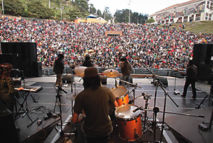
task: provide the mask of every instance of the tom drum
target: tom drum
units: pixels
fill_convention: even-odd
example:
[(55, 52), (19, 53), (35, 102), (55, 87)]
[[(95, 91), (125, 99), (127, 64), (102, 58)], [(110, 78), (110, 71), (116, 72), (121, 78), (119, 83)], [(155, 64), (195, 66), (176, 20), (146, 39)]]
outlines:
[(142, 130), (141, 115), (141, 111), (139, 110), (135, 111), (137, 112), (132, 112), (138, 107), (130, 104), (126, 104), (128, 105), (123, 105), (116, 108), (115, 113), (116, 118), (117, 120), (119, 136), (122, 140), (129, 141), (135, 141), (139, 139), (142, 135)]

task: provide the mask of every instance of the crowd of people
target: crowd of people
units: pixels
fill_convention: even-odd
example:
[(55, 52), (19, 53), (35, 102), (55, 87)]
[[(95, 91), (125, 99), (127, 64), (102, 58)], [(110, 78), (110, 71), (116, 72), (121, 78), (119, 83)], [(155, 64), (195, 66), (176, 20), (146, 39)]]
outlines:
[[(185, 68), (190, 58), (192, 58), (194, 44), (202, 42), (208, 43), (213, 41), (213, 34), (199, 34), (197, 35), (183, 29), (171, 27), (161, 27), (153, 25), (125, 24), (126, 23), (114, 24), (106, 24), (76, 23), (64, 21), (33, 19), (28, 19), (20, 17), (12, 17), (0, 15), (0, 42), (37, 42), (37, 54), (38, 62), (42, 63), (43, 68), (48, 67), (52, 67), (55, 59), (59, 53), (63, 53), (64, 57), (65, 65), (82, 65), (85, 55), (89, 54), (94, 64), (101, 68), (114, 68), (119, 67), (119, 59), (123, 56), (125, 56), (133, 68), (147, 67), (160, 69), (161, 68)], [(122, 31), (122, 36), (106, 36), (105, 31), (114, 31)]]

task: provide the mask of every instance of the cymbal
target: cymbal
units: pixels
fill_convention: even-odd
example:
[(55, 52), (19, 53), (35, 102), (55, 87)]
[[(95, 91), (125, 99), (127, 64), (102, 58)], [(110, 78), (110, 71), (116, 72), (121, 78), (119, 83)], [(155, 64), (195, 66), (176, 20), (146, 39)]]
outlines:
[(112, 69), (108, 69), (104, 71), (103, 74), (104, 75), (110, 78), (119, 77), (121, 74), (116, 70)]
[(75, 75), (78, 76), (83, 77), (84, 76), (84, 72), (87, 67), (83, 66), (78, 66), (74, 68)]

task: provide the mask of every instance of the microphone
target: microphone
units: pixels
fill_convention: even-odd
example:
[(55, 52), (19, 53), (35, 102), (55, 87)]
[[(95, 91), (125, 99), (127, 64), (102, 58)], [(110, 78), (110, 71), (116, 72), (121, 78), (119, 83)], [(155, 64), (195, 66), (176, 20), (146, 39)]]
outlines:
[(139, 110), (143, 110), (143, 108), (141, 107), (139, 107), (133, 110), (133, 112), (135, 112)]

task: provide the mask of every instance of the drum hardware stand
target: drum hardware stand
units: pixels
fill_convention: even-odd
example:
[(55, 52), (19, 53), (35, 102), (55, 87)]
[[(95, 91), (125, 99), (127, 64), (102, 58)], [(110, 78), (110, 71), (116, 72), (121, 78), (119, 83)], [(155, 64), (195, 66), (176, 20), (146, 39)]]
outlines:
[(133, 100), (130, 100), (128, 104), (135, 104), (135, 98), (136, 100), (135, 93), (135, 87), (134, 90), (133, 88), (131, 92), (127, 91), (124, 95), (130, 94), (128, 95), (132, 94), (130, 93), (133, 92)]
[(115, 88), (119, 87), (118, 86), (118, 83), (116, 77), (114, 78), (115, 80)]
[(74, 93), (71, 99), (71, 112), (72, 116), (74, 112), (73, 106), (74, 108), (74, 103), (73, 103), (75, 98), (77, 94), (76, 83), (74, 81), (73, 85), (74, 83)]
[(142, 88), (136, 84), (131, 83), (120, 79), (120, 82), (123, 82), (130, 85), (134, 87), (132, 90), (133, 94), (133, 104), (135, 104), (135, 99), (136, 99), (135, 95), (135, 91), (137, 87)]
[(135, 86), (132, 90), (133, 94), (133, 104), (135, 104), (135, 100), (136, 96), (135, 98), (135, 92), (136, 88)]
[(153, 130), (149, 127), (147, 123), (148, 119), (147, 115), (148, 105), (148, 103), (149, 105), (148, 100), (151, 99), (151, 95), (150, 95), (143, 93), (142, 94), (143, 98), (144, 97), (145, 102), (144, 115), (144, 132), (143, 130), (144, 133), (148, 131), (151, 131), (149, 132), (153, 133)]

